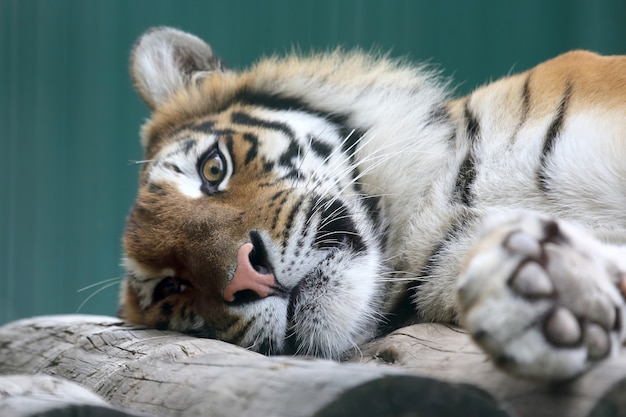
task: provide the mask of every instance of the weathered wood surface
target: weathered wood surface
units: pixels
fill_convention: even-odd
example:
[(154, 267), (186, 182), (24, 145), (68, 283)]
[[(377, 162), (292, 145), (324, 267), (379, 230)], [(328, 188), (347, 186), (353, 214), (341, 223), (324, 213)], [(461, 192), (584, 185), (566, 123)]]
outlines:
[(420, 324), (399, 329), (386, 337), (370, 343), (361, 349), (361, 359), (354, 358), (362, 363), (382, 363), (389, 364), (415, 374), (451, 383), (468, 384), (486, 392), (512, 416), (545, 417), (561, 416), (566, 417), (626, 416), (626, 350), (621, 351), (620, 356), (608, 359), (582, 376), (567, 383), (551, 384), (519, 379), (497, 370), (462, 329), (440, 324)]
[(7, 376), (0, 376), (0, 417), (29, 417), (33, 416), (50, 417), (72, 416), (113, 417), (140, 417), (139, 414), (132, 413), (117, 409), (108, 404), (105, 400), (83, 387), (73, 382), (47, 375), (11, 375)]
[[(424, 324), (403, 328), (362, 348), (349, 363), (291, 357), (266, 357), (219, 341), (195, 338), (173, 333), (127, 326), (113, 318), (94, 316), (48, 316), (11, 323), (0, 328), (0, 375), (22, 374), (55, 376), (77, 383), (103, 398), (115, 409), (157, 416), (444, 416), (626, 416), (626, 354), (609, 360), (574, 382), (555, 386), (516, 380), (496, 370), (462, 331), (442, 325)], [(6, 377), (0, 377), (0, 407), (20, 395), (6, 395)], [(63, 399), (80, 405), (80, 399), (73, 398), (69, 389)], [(100, 416), (94, 410), (84, 409), (83, 416)], [(28, 411), (14, 416), (31, 416)], [(53, 414), (59, 416), (78, 414)]]

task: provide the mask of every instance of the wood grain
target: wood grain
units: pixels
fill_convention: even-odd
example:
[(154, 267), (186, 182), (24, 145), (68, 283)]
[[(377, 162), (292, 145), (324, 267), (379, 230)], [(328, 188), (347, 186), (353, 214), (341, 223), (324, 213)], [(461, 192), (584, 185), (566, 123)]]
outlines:
[[(625, 415), (626, 375), (626, 354), (610, 359), (574, 382), (557, 386), (517, 380), (495, 369), (464, 332), (456, 328), (437, 324), (423, 324), (402, 328), (386, 337), (367, 344), (345, 363), (298, 357), (266, 357), (220, 341), (195, 338), (176, 333), (128, 326), (111, 317), (73, 315), (69, 316), (47, 316), (14, 322), (0, 328), (0, 375), (46, 375), (78, 384), (105, 400), (112, 409), (158, 416), (410, 416), (564, 416), (581, 417), (607, 415)], [(0, 377), (0, 394), (5, 385)]]

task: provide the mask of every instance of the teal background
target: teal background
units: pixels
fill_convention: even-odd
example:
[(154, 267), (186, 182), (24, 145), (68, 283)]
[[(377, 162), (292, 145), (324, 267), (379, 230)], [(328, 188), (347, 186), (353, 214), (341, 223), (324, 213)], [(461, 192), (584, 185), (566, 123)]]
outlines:
[(439, 65), (445, 77), (453, 77), (459, 94), (511, 72), (524, 70), (543, 60), (570, 49), (585, 48), (607, 54), (626, 53), (626, 1), (591, 0), (459, 1), (447, 0), (320, 0), (224, 1), (106, 0), (0, 0), (0, 323), (27, 316), (55, 313), (82, 313), (115, 314), (119, 277), (120, 239), (126, 214), (133, 201), (138, 167), (130, 161), (142, 159), (138, 139), (139, 125), (149, 115), (133, 91), (127, 71), (127, 57), (134, 40), (150, 26), (169, 25), (185, 29), (209, 41), (230, 66), (238, 69), (252, 64), (261, 54), (282, 53), (296, 46), (303, 50), (361, 46), (366, 49), (374, 48)]

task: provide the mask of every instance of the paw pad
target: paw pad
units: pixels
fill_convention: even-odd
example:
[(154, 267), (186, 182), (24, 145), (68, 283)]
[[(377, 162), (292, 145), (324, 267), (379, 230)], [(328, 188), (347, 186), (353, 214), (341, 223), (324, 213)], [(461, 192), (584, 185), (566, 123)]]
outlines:
[(545, 321), (545, 336), (553, 345), (561, 347), (575, 346), (575, 345), (579, 344), (582, 338), (582, 330), (577, 318), (568, 309), (561, 307), (556, 307)]
[(584, 342), (588, 349), (588, 357), (592, 360), (598, 360), (604, 358), (610, 353), (611, 343), (609, 335), (602, 327), (594, 323), (588, 323), (585, 328)]
[(520, 295), (530, 298), (548, 297), (554, 295), (554, 287), (550, 279), (544, 269), (536, 262), (529, 261), (521, 265), (521, 266), (516, 274), (513, 274), (509, 284), (514, 291)]
[(515, 232), (510, 234), (504, 243), (504, 246), (513, 254), (519, 254), (524, 255), (532, 259), (538, 260), (541, 255), (541, 247), (539, 242), (531, 236), (522, 232)]

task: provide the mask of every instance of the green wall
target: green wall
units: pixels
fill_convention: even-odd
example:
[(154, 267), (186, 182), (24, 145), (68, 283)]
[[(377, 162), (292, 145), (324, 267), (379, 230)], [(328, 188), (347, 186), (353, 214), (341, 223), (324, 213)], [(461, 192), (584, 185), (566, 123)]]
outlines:
[[(289, 51), (295, 45), (302, 50), (331, 48), (337, 45), (372, 47), (440, 65), (445, 76), (453, 76), (461, 94), (484, 82), (527, 67), (568, 49), (584, 48), (606, 53), (626, 53), (626, 1), (580, 0), (471, 1), (467, 0), (347, 0), (197, 1), (99, 0), (0, 0), (0, 323), (32, 315), (76, 312), (82, 303), (81, 313), (115, 314), (119, 276), (120, 240), (125, 216), (133, 200), (136, 184), (137, 166), (128, 161), (141, 159), (137, 129), (148, 113), (133, 93), (127, 70), (127, 56), (132, 43), (147, 27), (170, 24), (208, 39), (231, 67), (249, 66), (260, 54)], [(113, 285), (94, 294), (108, 282)]]

